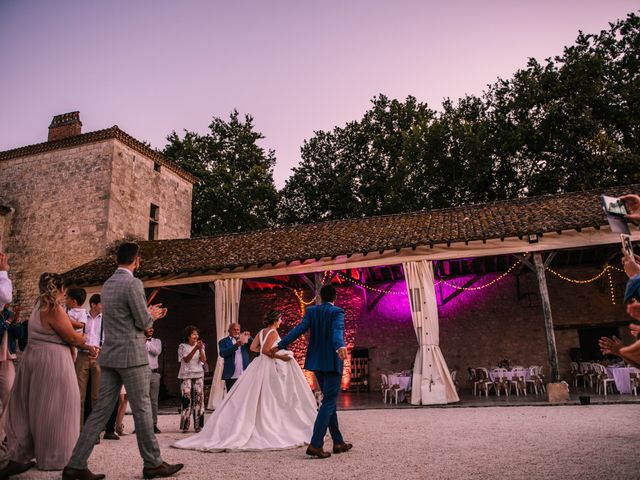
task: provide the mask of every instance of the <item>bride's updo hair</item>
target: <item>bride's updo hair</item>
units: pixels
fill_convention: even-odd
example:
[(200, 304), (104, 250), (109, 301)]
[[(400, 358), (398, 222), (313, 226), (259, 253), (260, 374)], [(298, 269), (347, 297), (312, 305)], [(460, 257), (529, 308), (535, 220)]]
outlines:
[(55, 273), (45, 272), (40, 276), (39, 283), (39, 295), (37, 300), (40, 304), (41, 307), (48, 311), (53, 311), (58, 305), (58, 295), (64, 286), (64, 281), (62, 276)]
[(275, 323), (281, 316), (281, 312), (280, 312), (276, 310), (270, 310), (264, 315), (263, 324), (265, 327), (269, 326)]

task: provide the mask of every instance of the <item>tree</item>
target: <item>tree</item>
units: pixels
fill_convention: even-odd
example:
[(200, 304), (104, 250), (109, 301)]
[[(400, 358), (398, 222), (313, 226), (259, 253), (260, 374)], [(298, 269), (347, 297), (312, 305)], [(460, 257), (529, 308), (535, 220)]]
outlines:
[(409, 96), (404, 103), (381, 95), (372, 100), (373, 107), (366, 113), (361, 121), (349, 123), (330, 132), (319, 131), (309, 140), (305, 142), (301, 150), (302, 160), (286, 183), (281, 193), (280, 222), (285, 223), (303, 223), (332, 219), (391, 213), (421, 205), (422, 200), (414, 195), (415, 182), (411, 181), (411, 168), (425, 152), (421, 144), (423, 131), (433, 119), (434, 113), (427, 105), (417, 102), (415, 98)]
[(192, 235), (205, 235), (252, 230), (271, 226), (274, 222), (278, 203), (278, 193), (273, 182), (273, 169), (276, 157), (272, 150), (266, 151), (256, 143), (264, 138), (261, 133), (254, 131), (253, 118), (247, 114), (242, 121), (235, 109), (227, 122), (214, 116), (207, 134), (203, 135), (185, 130), (182, 138), (174, 131), (167, 138), (168, 143), (163, 152), (166, 157), (185, 170), (199, 178), (200, 182), (193, 187)]
[(359, 120), (326, 132), (318, 132), (301, 147), (302, 159), (282, 190), (280, 222), (285, 223), (307, 222), (439, 208), (540, 194), (587, 190), (640, 182), (640, 17), (633, 13), (598, 34), (579, 34), (574, 45), (565, 48), (562, 55), (540, 62), (530, 59), (526, 68), (516, 71), (511, 79), (497, 81), (480, 97), (466, 96), (455, 103), (447, 98), (437, 113), (410, 96), (403, 102), (380, 95), (373, 99), (371, 109)]

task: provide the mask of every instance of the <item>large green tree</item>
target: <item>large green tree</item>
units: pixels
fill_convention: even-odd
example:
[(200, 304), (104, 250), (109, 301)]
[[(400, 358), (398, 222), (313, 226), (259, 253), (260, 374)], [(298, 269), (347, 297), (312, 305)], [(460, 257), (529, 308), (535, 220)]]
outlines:
[(246, 114), (242, 120), (234, 109), (228, 121), (214, 117), (209, 127), (208, 133), (203, 135), (185, 130), (182, 138), (174, 131), (167, 137), (168, 143), (163, 152), (165, 156), (182, 168), (199, 178), (200, 182), (195, 185), (193, 194), (192, 235), (205, 235), (252, 230), (271, 226), (274, 222), (278, 203), (278, 193), (273, 182), (273, 169), (276, 157), (273, 151), (266, 151), (257, 144), (264, 136), (255, 130), (252, 117)]
[(564, 49), (562, 55), (540, 62), (532, 59), (510, 79), (497, 81), (479, 97), (467, 96), (455, 102), (447, 99), (437, 113), (411, 96), (403, 102), (380, 95), (372, 100), (372, 107), (361, 119), (328, 132), (319, 131), (302, 146), (302, 159), (282, 191), (280, 221), (284, 223), (306, 222), (436, 208), (524, 196), (599, 188), (619, 184), (640, 182), (640, 16), (631, 14), (597, 34), (580, 33), (574, 45)]

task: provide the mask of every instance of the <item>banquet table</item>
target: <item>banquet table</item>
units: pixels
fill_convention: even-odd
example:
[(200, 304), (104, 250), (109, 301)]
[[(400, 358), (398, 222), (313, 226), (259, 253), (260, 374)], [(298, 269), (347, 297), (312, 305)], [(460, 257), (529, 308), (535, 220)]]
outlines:
[[(510, 381), (512, 381), (513, 373), (512, 371), (502, 372), (502, 376), (505, 377)], [(531, 376), (528, 368), (524, 370), (524, 378), (525, 382), (530, 380)], [(487, 372), (489, 373), (489, 377), (491, 381), (495, 381), (494, 373), (491, 369)]]
[(628, 394), (632, 392), (631, 387), (630, 378), (629, 374), (635, 371), (635, 368), (619, 367), (607, 367), (607, 372), (610, 377), (614, 379), (616, 387), (620, 393)]
[(388, 380), (391, 385), (398, 385), (406, 391), (410, 391), (412, 384), (412, 375), (408, 375), (388, 374)]

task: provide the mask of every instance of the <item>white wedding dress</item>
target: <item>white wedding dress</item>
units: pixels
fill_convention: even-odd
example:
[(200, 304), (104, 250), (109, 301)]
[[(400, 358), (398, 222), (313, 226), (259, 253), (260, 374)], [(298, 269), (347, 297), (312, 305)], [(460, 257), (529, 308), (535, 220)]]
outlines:
[[(171, 446), (178, 448), (212, 452), (231, 451), (278, 450), (293, 448), (307, 444), (310, 440), (317, 412), (317, 405), (313, 394), (298, 363), (294, 359), (287, 362), (260, 354), (249, 365), (208, 420), (200, 433), (179, 441)], [(264, 329), (259, 335), (261, 350), (267, 337), (276, 331), (271, 330), (263, 336)], [(278, 353), (293, 356), (292, 352), (280, 351)], [(276, 344), (280, 339), (276, 332)]]

